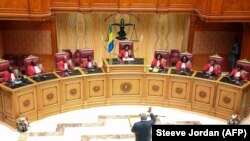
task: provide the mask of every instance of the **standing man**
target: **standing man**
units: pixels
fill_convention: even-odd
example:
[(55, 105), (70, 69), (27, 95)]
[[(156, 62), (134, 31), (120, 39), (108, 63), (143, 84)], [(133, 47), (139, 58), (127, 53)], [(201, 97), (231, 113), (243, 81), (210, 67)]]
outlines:
[(136, 141), (150, 141), (151, 139), (151, 129), (152, 125), (154, 125), (156, 121), (157, 116), (152, 113), (151, 114), (151, 109), (150, 107), (148, 112), (150, 113), (151, 120), (148, 120), (147, 122), (147, 117), (146, 113), (144, 113), (140, 114), (141, 118), (141, 121), (134, 123), (133, 127), (132, 127), (131, 131), (134, 132), (136, 137)]
[(229, 61), (230, 65), (229, 63), (230, 67), (230, 71), (232, 71), (235, 67), (236, 62), (238, 59), (240, 51), (239, 43), (238, 43), (237, 39), (234, 39), (234, 41), (230, 50), (230, 56)]

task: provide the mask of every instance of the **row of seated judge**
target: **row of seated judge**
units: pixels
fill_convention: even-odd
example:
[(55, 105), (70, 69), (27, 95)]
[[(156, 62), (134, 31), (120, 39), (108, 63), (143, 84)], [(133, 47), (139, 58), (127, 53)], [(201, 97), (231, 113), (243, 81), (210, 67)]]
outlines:
[[(68, 52), (63, 52), (59, 53), (56, 53), (55, 58), (55, 62), (56, 70), (61, 72), (61, 75), (66, 76), (68, 76), (74, 71), (75, 65), (72, 60), (69, 56)], [(93, 50), (89, 50), (85, 52), (82, 52), (82, 56), (84, 56), (84, 58), (81, 58), (80, 63), (80, 67), (83, 68), (90, 69), (94, 69), (98, 67), (97, 63), (94, 61), (93, 56)]]
[(75, 50), (74, 55), (70, 49), (64, 49), (61, 51), (66, 52), (68, 53), (68, 57), (67, 58), (71, 60), (73, 61), (71, 62), (75, 65), (73, 66), (80, 66), (81, 63), (85, 60), (87, 60), (88, 56), (92, 56), (90, 57), (94, 58), (94, 51), (91, 49), (79, 49)]
[[(21, 69), (14, 68), (11, 66), (8, 60), (1, 60), (0, 63), (1, 70), (0, 75), (0, 82), (7, 82), (11, 83), (17, 81), (17, 80), (22, 78), (22, 74), (20, 70)], [(45, 71), (43, 66), (41, 65), (43, 64), (38, 64), (39, 60), (38, 57), (34, 56), (30, 56), (24, 59), (24, 68), (27, 73), (28, 76), (32, 76), (37, 74), (44, 73)]]
[(24, 54), (19, 55), (13, 54), (4, 54), (3, 59), (8, 60), (11, 67), (15, 69), (19, 69), (23, 74), (25, 70), (24, 63), (24, 59), (28, 57), (30, 55)]

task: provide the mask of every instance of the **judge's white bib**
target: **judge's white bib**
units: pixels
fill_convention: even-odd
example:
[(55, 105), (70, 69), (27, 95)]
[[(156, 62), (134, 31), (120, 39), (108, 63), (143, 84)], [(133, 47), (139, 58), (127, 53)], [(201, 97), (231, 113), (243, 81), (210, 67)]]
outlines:
[(158, 68), (160, 65), (160, 61), (158, 60), (156, 65), (157, 65)]
[(211, 72), (215, 69), (213, 68), (215, 67), (211, 66), (210, 65), (209, 72)]
[(92, 62), (88, 62), (88, 67), (91, 68), (92, 66)]
[(125, 57), (128, 57), (128, 51), (125, 52)]
[(16, 78), (15, 77), (14, 73), (11, 73), (11, 80), (14, 81), (15, 81)]
[(235, 77), (238, 77), (236, 78), (240, 77), (240, 72), (237, 72), (235, 75)]
[(64, 68), (65, 70), (68, 69), (68, 64), (66, 63), (64, 63)]
[(182, 63), (181, 68), (184, 69), (186, 68), (186, 64), (184, 63)]
[(39, 67), (38, 66), (34, 66), (36, 74), (42, 73), (41, 72), (41, 71)]

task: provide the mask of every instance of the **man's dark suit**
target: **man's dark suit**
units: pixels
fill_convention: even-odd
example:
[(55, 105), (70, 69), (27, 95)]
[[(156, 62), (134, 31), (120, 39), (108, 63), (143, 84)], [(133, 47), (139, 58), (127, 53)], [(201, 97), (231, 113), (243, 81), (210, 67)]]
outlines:
[(155, 124), (156, 120), (157, 115), (156, 117), (155, 115), (151, 113), (150, 115), (151, 119), (152, 120), (146, 121), (143, 120), (135, 123), (132, 128), (131, 131), (135, 133), (136, 137), (136, 141), (150, 141), (150, 139), (151, 135), (150, 137), (151, 129), (152, 125)]

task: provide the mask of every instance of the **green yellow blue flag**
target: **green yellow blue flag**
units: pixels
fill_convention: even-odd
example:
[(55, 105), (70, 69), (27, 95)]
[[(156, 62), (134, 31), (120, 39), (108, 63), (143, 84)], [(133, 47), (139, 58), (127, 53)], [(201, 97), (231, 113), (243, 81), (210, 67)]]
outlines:
[(109, 34), (108, 47), (108, 51), (109, 53), (113, 50), (114, 46), (114, 39), (112, 30), (112, 26), (110, 23), (109, 28)]

